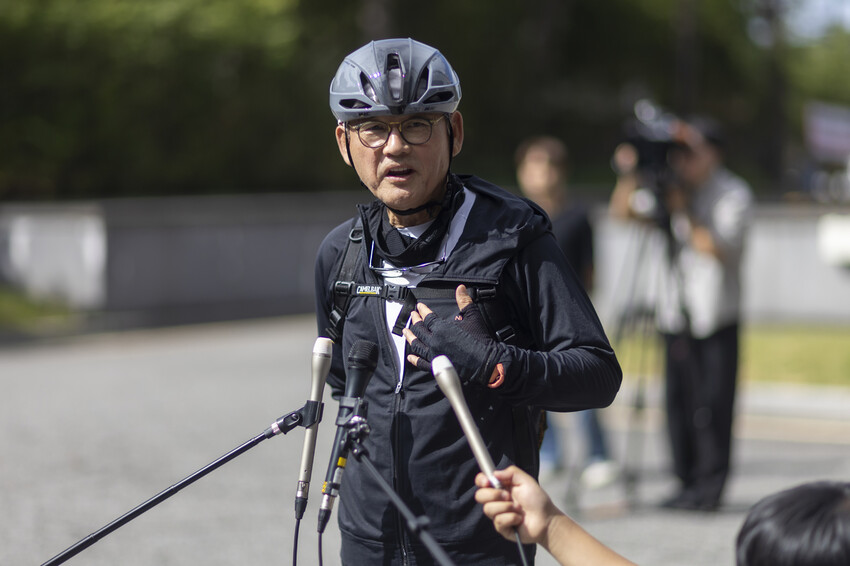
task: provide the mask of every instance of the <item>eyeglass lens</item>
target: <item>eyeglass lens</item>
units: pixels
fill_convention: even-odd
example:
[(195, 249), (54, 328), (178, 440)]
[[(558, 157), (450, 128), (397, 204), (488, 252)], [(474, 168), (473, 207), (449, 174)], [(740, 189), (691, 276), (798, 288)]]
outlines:
[(413, 145), (420, 145), (428, 142), (432, 134), (433, 125), (443, 117), (432, 120), (421, 118), (411, 118), (402, 122), (390, 123), (378, 121), (370, 121), (359, 124), (356, 128), (359, 138), (364, 145), (371, 148), (381, 147), (388, 141), (393, 125), (397, 124), (401, 136), (406, 143)]

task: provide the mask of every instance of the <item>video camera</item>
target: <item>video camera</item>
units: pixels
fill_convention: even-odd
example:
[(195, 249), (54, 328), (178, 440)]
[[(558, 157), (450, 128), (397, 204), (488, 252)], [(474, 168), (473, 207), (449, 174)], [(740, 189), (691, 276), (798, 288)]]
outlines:
[(656, 221), (662, 226), (669, 224), (669, 212), (666, 205), (668, 191), (674, 179), (674, 174), (669, 163), (669, 155), (676, 147), (682, 147), (677, 138), (677, 125), (680, 120), (677, 116), (665, 110), (648, 99), (641, 99), (634, 104), (634, 116), (625, 122), (624, 127), (626, 142), (632, 145), (637, 153), (637, 173), (640, 179), (642, 193), (650, 193), (640, 200), (643, 204), (641, 214)]
[(679, 118), (647, 99), (641, 99), (634, 104), (634, 117), (628, 120), (624, 127), (628, 143), (634, 146), (638, 155), (637, 167), (644, 183), (656, 191), (663, 194), (671, 180), (672, 173), (669, 166), (668, 159), (670, 151), (679, 145), (675, 136), (675, 129)]

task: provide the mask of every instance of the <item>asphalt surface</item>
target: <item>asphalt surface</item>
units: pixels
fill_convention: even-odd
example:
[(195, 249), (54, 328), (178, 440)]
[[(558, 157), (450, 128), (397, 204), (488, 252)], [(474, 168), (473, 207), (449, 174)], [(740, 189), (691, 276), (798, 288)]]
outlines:
[[(85, 336), (0, 348), (0, 565), (40, 565), (142, 503), (235, 448), (257, 437), (277, 418), (302, 407), (310, 391), (310, 355), (316, 332), (310, 316)], [(582, 449), (572, 415), (558, 415), (565, 446), (576, 465), (541, 480), (559, 505), (574, 515), (590, 532), (639, 565), (667, 566), (733, 564), (734, 537), (749, 507), (766, 494), (807, 481), (850, 478), (850, 388), (744, 387), (739, 398), (733, 476), (729, 483), (725, 506), (714, 514), (662, 511), (655, 504), (675, 488), (669, 476), (657, 386), (647, 385), (649, 407), (631, 422), (629, 401), (638, 379), (628, 378), (616, 403), (603, 413), (616, 456), (637, 470), (636, 490), (629, 497), (621, 482), (587, 491), (575, 479)], [(72, 565), (230, 565), (291, 564), (295, 534), (294, 499), (304, 431), (298, 427), (287, 434), (266, 440), (97, 542), (65, 562)], [(326, 419), (320, 429), (310, 502), (298, 536), (298, 565), (318, 565), (317, 513), (320, 487), (334, 430), (327, 415), (336, 415), (336, 404), (325, 391)], [(339, 545), (335, 514), (322, 540), (324, 564), (338, 564)], [(536, 564), (548, 566), (556, 563), (541, 550)]]

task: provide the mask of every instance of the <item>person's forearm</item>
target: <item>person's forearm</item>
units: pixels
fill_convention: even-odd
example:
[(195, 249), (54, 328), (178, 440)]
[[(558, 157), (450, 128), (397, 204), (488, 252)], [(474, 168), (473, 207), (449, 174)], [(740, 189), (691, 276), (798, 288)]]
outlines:
[(710, 230), (706, 227), (692, 224), (691, 235), (691, 244), (696, 251), (713, 256), (722, 260), (722, 252), (716, 244), (713, 236)]
[(609, 202), (609, 213), (616, 218), (625, 219), (635, 217), (630, 205), (631, 196), (638, 187), (638, 180), (636, 175), (632, 174), (628, 174), (619, 177), (616, 184)]
[(563, 514), (558, 514), (550, 521), (545, 539), (541, 541), (541, 545), (563, 566), (635, 566), (635, 564), (615, 552), (596, 539), (570, 518)]

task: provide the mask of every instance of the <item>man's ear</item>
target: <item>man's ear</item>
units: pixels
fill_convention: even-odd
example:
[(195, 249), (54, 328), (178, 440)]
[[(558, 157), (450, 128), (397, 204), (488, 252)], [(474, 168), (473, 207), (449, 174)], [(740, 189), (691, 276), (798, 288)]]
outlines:
[(338, 124), (335, 131), (336, 139), (338, 146), (339, 151), (344, 161), (347, 165), (352, 166), (352, 163), (350, 162), (348, 149), (346, 143), (346, 130), (344, 125)]
[(462, 148), (464, 138), (463, 117), (459, 111), (456, 111), (451, 114), (450, 119), (453, 132), (453, 140), (452, 157), (457, 156), (460, 152)]

